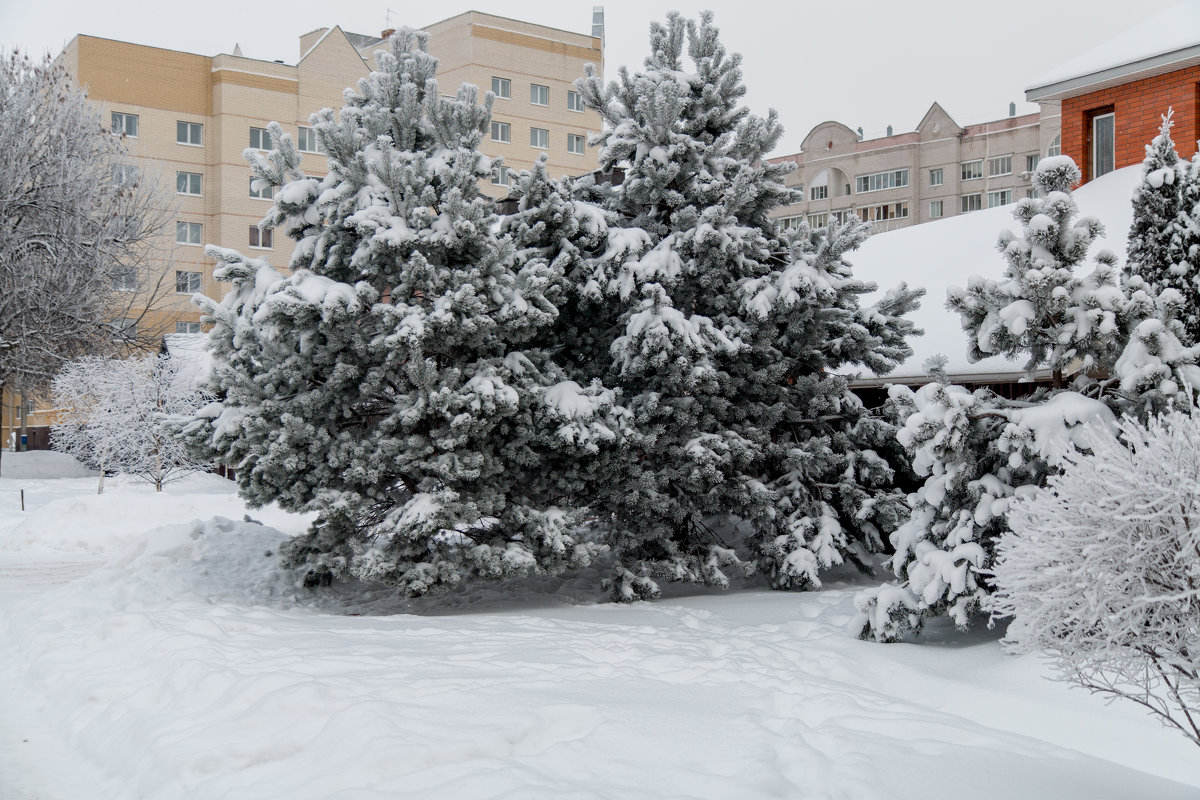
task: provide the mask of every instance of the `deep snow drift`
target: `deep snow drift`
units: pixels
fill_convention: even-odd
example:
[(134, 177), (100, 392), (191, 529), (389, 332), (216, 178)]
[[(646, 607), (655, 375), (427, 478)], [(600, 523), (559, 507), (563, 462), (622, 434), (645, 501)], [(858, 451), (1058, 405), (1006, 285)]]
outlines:
[[(199, 475), (156, 495), (150, 488), (119, 483), (96, 498), (94, 479), (0, 479), (0, 736), (0, 797), (109, 798), (330, 798), (619, 797), (958, 798), (965, 788), (977, 798), (1182, 798), (1200, 795), (1200, 763), (1185, 741), (1138, 712), (1043, 679), (1046, 669), (1034, 658), (1002, 655), (996, 631), (962, 636), (936, 629), (921, 644), (885, 646), (857, 641), (844, 631), (861, 580), (849, 573), (830, 576), (827, 591), (795, 595), (754, 589), (620, 606), (600, 603), (594, 574), (565, 584), (546, 583), (524, 598), (501, 587), (408, 603), (383, 592), (346, 588), (314, 596), (274, 569), (274, 548), (305, 521), (270, 510), (250, 514), (274, 527), (246, 522), (230, 483)], [(23, 487), (31, 510), (21, 515), (16, 495)]]

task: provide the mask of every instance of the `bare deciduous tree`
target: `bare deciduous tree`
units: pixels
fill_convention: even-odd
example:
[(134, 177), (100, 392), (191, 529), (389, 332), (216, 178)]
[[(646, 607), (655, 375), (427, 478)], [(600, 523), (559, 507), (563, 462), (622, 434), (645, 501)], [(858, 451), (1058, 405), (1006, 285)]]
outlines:
[(132, 165), (124, 137), (113, 134), (61, 65), (13, 53), (0, 53), (0, 389), (33, 396), (45, 391), (62, 362), (86, 354), (144, 348), (160, 332), (137, 322), (175, 287), (165, 285), (161, 234), (174, 211), (165, 192)]
[(53, 428), (53, 448), (73, 456), (82, 462), (100, 470), (99, 494), (103, 491), (105, 472), (118, 472), (153, 482), (159, 492), (166, 483), (207, 466), (193, 458), (168, 425), (171, 419), (192, 416), (209, 398), (196, 387), (195, 376), (182, 371), (178, 363), (165, 355), (121, 360), (92, 356), (68, 363), (53, 381), (55, 403), (63, 410), (63, 420)]

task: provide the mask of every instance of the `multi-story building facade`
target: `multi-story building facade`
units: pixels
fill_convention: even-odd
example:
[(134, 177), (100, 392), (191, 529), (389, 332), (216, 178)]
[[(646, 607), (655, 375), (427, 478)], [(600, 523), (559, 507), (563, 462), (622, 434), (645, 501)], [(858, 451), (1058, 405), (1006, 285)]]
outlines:
[(802, 193), (800, 202), (777, 209), (772, 215), (793, 226), (805, 221), (815, 227), (833, 220), (844, 221), (852, 214), (872, 224), (875, 233), (981, 209), (1014, 203), (1031, 192), (1030, 174), (1042, 156), (1057, 153), (1058, 116), (1056, 107), (1044, 106), (1039, 114), (1018, 116), (962, 127), (935, 102), (914, 131), (865, 141), (859, 133), (836, 121), (821, 123), (806, 135), (799, 154), (772, 158), (772, 162), (793, 162), (797, 168), (786, 178), (788, 185)]
[[(369, 73), (389, 31), (380, 36), (347, 33), (335, 26), (302, 35), (296, 64), (251, 59), (236, 53), (207, 56), (82, 35), (73, 38), (60, 58), (102, 112), (104, 121), (129, 141), (131, 157), (116, 180), (154, 177), (173, 191), (177, 210), (164, 241), (162, 267), (167, 297), (139, 316), (140, 324), (165, 332), (200, 332), (201, 316), (189, 300), (196, 291), (217, 298), (225, 291), (213, 278), (214, 263), (202, 252), (206, 243), (236, 249), (284, 268), (292, 250), (278, 232), (257, 228), (271, 205), (271, 191), (255, 188), (243, 152), (247, 148), (269, 149), (266, 124), (277, 120), (296, 140), (306, 174), (321, 176), (327, 171), (321, 145), (310, 126), (310, 115), (323, 108), (340, 108), (344, 90)], [(528, 169), (544, 153), (552, 175), (583, 174), (595, 169), (597, 158), (587, 139), (602, 129), (598, 113), (584, 108), (572, 84), (590, 63), (603, 70), (602, 24), (597, 36), (570, 32), (472, 11), (428, 26), (430, 52), (440, 59), (439, 91), (452, 96), (464, 81), (495, 94), (492, 128), (480, 147), (486, 155), (505, 159), (481, 188), (495, 198), (508, 194), (509, 170)], [(0, 399), (0, 447), (9, 447), (14, 428), (45, 425), (50, 418), (8, 396)]]

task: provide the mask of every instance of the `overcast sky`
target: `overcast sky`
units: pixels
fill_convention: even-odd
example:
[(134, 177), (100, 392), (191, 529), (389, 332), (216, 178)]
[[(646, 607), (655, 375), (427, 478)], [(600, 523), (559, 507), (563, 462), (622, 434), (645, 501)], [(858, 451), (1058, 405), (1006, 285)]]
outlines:
[[(673, 9), (694, 17), (702, 8), (712, 9), (727, 49), (743, 54), (748, 106), (759, 115), (774, 106), (786, 128), (777, 156), (797, 151), (810, 128), (830, 119), (864, 129), (867, 139), (882, 135), (890, 123), (898, 133), (913, 130), (933, 101), (939, 102), (960, 125), (1006, 117), (1009, 102), (1017, 102), (1018, 113), (1036, 112), (1036, 106), (1024, 102), (1024, 89), (1052, 68), (1123, 32), (1133, 8), (1146, 17), (1172, 5), (1174, 0), (1018, 0), (984, 4), (965, 0), (879, 0), (759, 2), (752, 0), (710, 0), (700, 3), (665, 0), (606, 2), (606, 76), (614, 76), (618, 65), (640, 66), (646, 53), (648, 25)], [(56, 53), (78, 32), (206, 55), (231, 52), (238, 42), (245, 56), (296, 63), (301, 33), (336, 24), (351, 32), (378, 35), (386, 26), (421, 26), (473, 9), (579, 32), (590, 32), (592, 3), (519, 0), (421, 3), (398, 0), (342, 0), (334, 4), (313, 0), (263, 1), (207, 0), (184, 10), (174, 2), (147, 3), (130, 0), (0, 0), (0, 46)]]

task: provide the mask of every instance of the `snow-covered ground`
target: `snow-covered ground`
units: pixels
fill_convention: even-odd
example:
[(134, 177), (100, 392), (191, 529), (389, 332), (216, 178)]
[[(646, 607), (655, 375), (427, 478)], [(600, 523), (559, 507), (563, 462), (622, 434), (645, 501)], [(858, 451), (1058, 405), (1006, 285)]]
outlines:
[[(563, 584), (543, 583), (524, 596), (500, 588), (411, 603), (358, 587), (313, 596), (273, 569), (277, 544), (306, 521), (277, 511), (250, 512), (263, 525), (247, 521), (230, 483), (199, 475), (156, 495), (146, 488), (112, 481), (98, 498), (93, 477), (54, 479), (30, 464), (30, 477), (0, 477), (0, 798), (71, 800), (198, 798), (712, 798), (1192, 798), (1200, 796), (1200, 760), (1193, 746), (1140, 713), (1046, 680), (1038, 659), (1003, 655), (994, 630), (963, 636), (937, 629), (922, 643), (885, 646), (857, 641), (844, 631), (861, 579), (844, 572), (819, 593), (785, 594), (751, 588), (726, 594), (678, 594), (653, 604), (602, 604), (592, 575)], [(4, 453), (3, 474), (21, 474), (20, 456)]]

